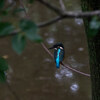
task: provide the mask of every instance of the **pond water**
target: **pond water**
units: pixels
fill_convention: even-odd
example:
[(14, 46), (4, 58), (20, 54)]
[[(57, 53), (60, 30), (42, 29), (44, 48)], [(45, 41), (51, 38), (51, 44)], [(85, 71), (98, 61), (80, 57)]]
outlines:
[[(16, 93), (20, 99), (21, 100), (91, 100), (91, 85), (90, 78), (86, 76), (80, 74), (68, 69), (61, 65), (59, 69), (57, 69), (53, 59), (50, 56), (44, 49), (41, 44), (36, 43), (29, 41), (27, 41), (27, 46), (24, 51), (21, 55), (18, 55), (12, 50), (11, 45), (11, 38), (2, 38), (4, 39), (0, 39), (0, 55), (8, 57), (7, 58), (7, 60), (9, 64), (8, 79), (8, 81), (11, 87)], [(84, 27), (82, 19), (78, 19), (77, 18), (73, 19), (65, 19), (58, 22), (49, 26), (42, 28), (39, 29), (39, 34), (43, 37), (44, 43), (48, 49), (50, 47), (54, 44), (58, 42), (62, 42), (64, 44), (65, 50), (65, 55), (64, 64), (68, 64), (69, 66), (78, 70), (86, 73), (90, 73), (89, 68), (88, 53), (86, 40)], [(57, 16), (56, 14), (38, 2), (36, 0), (33, 5), (28, 5), (29, 9), (29, 15), (33, 21), (34, 20), (37, 24), (42, 22)], [(0, 100), (16, 100), (12, 93), (11, 92), (5, 84), (0, 84)], [(67, 11), (81, 11), (80, 2), (79, 0), (64, 0), (65, 5)], [(49, 2), (54, 4), (60, 7), (59, 2), (59, 0), (48, 0)], [(51, 50), (51, 51), (53, 55), (53, 50)]]

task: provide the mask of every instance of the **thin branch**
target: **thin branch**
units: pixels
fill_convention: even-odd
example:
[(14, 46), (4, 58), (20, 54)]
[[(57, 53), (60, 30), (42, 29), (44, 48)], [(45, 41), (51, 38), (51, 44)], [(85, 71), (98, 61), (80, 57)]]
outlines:
[[(64, 19), (65, 18), (80, 18), (89, 17), (96, 16), (100, 16), (100, 10), (93, 11), (89, 12), (73, 12), (69, 11), (71, 12), (63, 11), (55, 6), (51, 4), (44, 0), (36, 0), (38, 1), (53, 11), (59, 15), (59, 16), (56, 17), (46, 22), (45, 22), (38, 24), (37, 23), (38, 27), (42, 28), (40, 27), (44, 27), (55, 23), (59, 21), (60, 20)], [(62, 1), (62, 0), (59, 1), (63, 4), (60, 5), (63, 6), (63, 10), (64, 9), (64, 5)]]
[(62, 12), (61, 9), (57, 8), (55, 5), (51, 4), (50, 3), (45, 1), (46, 0), (36, 0), (39, 2), (44, 5), (48, 8), (55, 12), (56, 12), (56, 13), (61, 15)]
[(60, 20), (67, 18), (79, 18), (86, 17), (90, 17), (98, 15), (100, 15), (100, 10), (97, 11), (87, 12), (82, 13), (84, 12), (67, 12), (64, 14), (56, 17), (48, 21), (40, 23), (41, 24), (37, 24), (37, 25), (39, 28), (47, 26), (55, 23), (59, 21)]
[[(73, 68), (68, 66), (69, 65), (65, 65), (62, 61), (61, 64), (62, 65), (67, 68), (75, 72), (85, 76), (90, 77), (90, 74), (85, 73), (77, 70)], [(43, 43), (41, 43), (42, 46), (49, 55), (53, 58), (53, 55), (51, 53)]]
[(58, 16), (48, 21), (40, 23), (41, 24), (37, 24), (37, 25), (39, 28), (44, 27), (45, 27), (52, 24), (57, 22), (62, 19), (64, 18), (60, 16)]
[(1, 35), (0, 38), (3, 38), (13, 36), (17, 34), (19, 34), (20, 30), (16, 30), (14, 31), (9, 34), (5, 35)]
[(64, 12), (63, 15), (65, 18), (80, 18), (89, 17), (96, 16), (100, 16), (100, 10), (95, 10), (97, 11), (85, 12)]
[(55, 6), (54, 6), (46, 1), (44, 0), (36, 0), (38, 1), (53, 11), (54, 11), (60, 16), (67, 18), (80, 18), (87, 17), (96, 16), (100, 16), (100, 10), (93, 11), (85, 12), (71, 12), (63, 11)]
[(59, 1), (62, 11), (65, 11), (66, 10), (63, 0), (59, 0)]
[(73, 68), (72, 68), (66, 64), (66, 66), (62, 61), (61, 63), (62, 65), (67, 68), (73, 71), (83, 75), (89, 77), (90, 77), (90, 74), (85, 73), (77, 70)]
[(23, 8), (27, 19), (29, 19), (29, 16), (23, 3), (23, 0), (19, 0), (20, 3), (22, 7)]
[(53, 58), (53, 55), (52, 54), (47, 48), (44, 44), (45, 43), (41, 43), (42, 46), (49, 55)]

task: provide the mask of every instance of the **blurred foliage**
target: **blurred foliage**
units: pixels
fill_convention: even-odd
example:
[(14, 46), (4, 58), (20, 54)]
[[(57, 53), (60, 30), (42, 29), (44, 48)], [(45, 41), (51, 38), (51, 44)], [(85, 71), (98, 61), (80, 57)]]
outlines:
[(11, 33), (14, 29), (14, 27), (11, 23), (7, 22), (0, 22), (0, 36), (7, 35)]
[(5, 1), (6, 0), (0, 0), (0, 10), (4, 7)]
[(5, 9), (5, 2), (6, 4), (5, 0), (0, 0), (0, 16), (6, 16), (8, 13), (10, 9), (8, 8)]
[(32, 4), (35, 0), (28, 0), (28, 3)]
[(8, 69), (8, 65), (5, 59), (0, 57), (0, 71), (6, 71)]
[(92, 18), (91, 22), (90, 22), (88, 35), (91, 39), (92, 37), (93, 39), (94, 35), (95, 37), (98, 32), (100, 28), (100, 19), (97, 17), (93, 17), (95, 18)]
[[(14, 16), (18, 16), (15, 14), (17, 13), (21, 14), (19, 13), (26, 10), (23, 8), (18, 8), (21, 6), (15, 7), (13, 7), (13, 3), (17, 1), (13, 1), (12, 4), (8, 4), (8, 6), (6, 0), (0, 0), (0, 37), (12, 36), (12, 46), (13, 50), (18, 54), (21, 54), (23, 51), (26, 45), (26, 43), (27, 39), (32, 41), (40, 43), (41, 41), (42, 43), (42, 39), (41, 37), (38, 33), (38, 28), (37, 26), (33, 21), (26, 18), (26, 19), (21, 18), (23, 17), (18, 18), (18, 21), (15, 20), (15, 22), (11, 22), (11, 21), (5, 19), (10, 17), (14, 18)], [(6, 81), (6, 76), (5, 72), (8, 68), (8, 65), (6, 61), (4, 60), (6, 59), (0, 58), (0, 82), (2, 82)], [(28, 0), (27, 3), (31, 4), (35, 1), (33, 0)], [(16, 30), (19, 30), (17, 34), (16, 31)], [(13, 24), (16, 23), (17, 23), (17, 25)]]
[[(2, 15), (6, 15), (6, 17), (9, 11), (10, 9), (11, 11), (11, 7), (8, 6), (7, 9), (5, 6), (5, 0), (0, 0), (0, 9), (1, 7), (0, 12), (1, 16), (0, 17), (1, 21), (0, 22), (0, 36), (4, 36), (2, 37), (6, 36), (5, 37), (12, 34), (13, 37), (12, 42), (12, 47), (14, 51), (16, 51), (17, 54), (21, 54), (23, 51), (25, 47), (26, 43), (26, 39), (28, 39), (35, 42), (42, 42), (42, 38), (41, 37), (38, 33), (38, 28), (36, 24), (31, 20), (27, 19), (25, 19), (19, 18), (21, 19), (17, 22), (16, 21), (15, 19), (15, 23), (17, 23), (17, 28), (16, 27), (12, 22), (4, 21), (2, 21), (3, 19)], [(14, 8), (12, 12), (12, 16), (13, 18), (13, 14), (20, 13), (18, 12), (25, 11), (25, 9), (23, 8), (16, 8), (16, 9)], [(19, 30), (21, 32), (18, 32), (16, 36), (13, 36), (15, 30)], [(28, 3), (32, 3), (35, 1), (33, 0), (28, 0)], [(6, 8), (6, 9), (2, 9), (5, 8)]]
[(26, 44), (26, 40), (25, 36), (21, 35), (22, 34), (18, 34), (14, 36), (13, 35), (12, 42), (12, 46), (13, 50), (17, 52), (19, 54), (21, 54), (24, 49)]
[(5, 74), (8, 68), (8, 65), (5, 59), (0, 57), (0, 82), (5, 82), (6, 80), (6, 74)]
[(13, 35), (12, 43), (12, 47), (14, 51), (16, 51), (17, 54), (21, 54), (23, 51), (26, 45), (26, 39), (27, 39), (37, 42), (41, 42), (42, 41), (42, 37), (41, 39), (40, 35), (38, 35), (37, 30), (38, 32), (38, 28), (34, 22), (30, 20), (26, 19), (23, 19), (19, 21), (19, 24), (20, 32), (18, 33), (14, 36)]
[(20, 27), (23, 32), (25, 32), (25, 36), (30, 40), (38, 42), (42, 42), (42, 40), (40, 36), (40, 35), (37, 34), (38, 30), (38, 28), (36, 24), (30, 20), (26, 19), (22, 19), (19, 24)]
[(6, 76), (4, 71), (0, 71), (0, 82), (6, 82)]
[(15, 15), (17, 13), (22, 12), (20, 11), (25, 11), (25, 9), (23, 8), (17, 8), (13, 10), (12, 14)]

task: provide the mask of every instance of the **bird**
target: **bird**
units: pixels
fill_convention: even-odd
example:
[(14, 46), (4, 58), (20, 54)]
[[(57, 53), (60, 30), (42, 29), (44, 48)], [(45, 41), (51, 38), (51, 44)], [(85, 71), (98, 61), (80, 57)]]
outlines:
[(48, 49), (54, 49), (54, 60), (56, 64), (56, 68), (59, 68), (60, 67), (60, 63), (64, 60), (64, 53), (65, 55), (64, 45), (60, 42), (59, 42), (55, 44), (51, 47)]

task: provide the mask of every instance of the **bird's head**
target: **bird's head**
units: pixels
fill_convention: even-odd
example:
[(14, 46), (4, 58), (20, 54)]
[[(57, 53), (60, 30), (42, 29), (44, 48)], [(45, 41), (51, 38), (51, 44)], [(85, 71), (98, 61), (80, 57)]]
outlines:
[(60, 48), (60, 49), (64, 49), (64, 47), (62, 43), (60, 42), (53, 45), (53, 46), (48, 49), (55, 49), (56, 50)]

